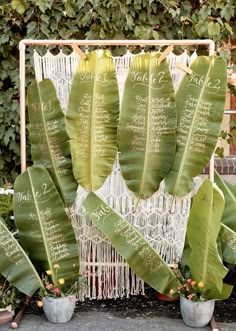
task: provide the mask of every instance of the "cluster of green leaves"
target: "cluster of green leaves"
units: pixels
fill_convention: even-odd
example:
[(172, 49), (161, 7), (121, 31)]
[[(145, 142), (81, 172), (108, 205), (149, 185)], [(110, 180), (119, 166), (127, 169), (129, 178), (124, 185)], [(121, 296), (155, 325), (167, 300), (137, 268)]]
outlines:
[(16, 231), (16, 228), (13, 219), (13, 194), (11, 193), (7, 193), (7, 191), (3, 191), (1, 188), (0, 193), (0, 218), (2, 218), (10, 231)]
[[(12, 181), (20, 171), (19, 146), (20, 137), (19, 130), (19, 58), (18, 45), (21, 39), (29, 38), (34, 39), (151, 39), (178, 39), (211, 38), (222, 44), (227, 44), (236, 29), (232, 21), (235, 14), (236, 5), (234, 0), (217, 0), (201, 1), (177, 0), (173, 1), (167, 0), (158, 1), (148, 0), (128, 0), (124, 3), (120, 0), (40, 0), (36, 1), (18, 0), (0, 1), (0, 142), (0, 187), (6, 179)], [(32, 53), (32, 48), (28, 47), (26, 56), (27, 62), (26, 69), (27, 85), (33, 76)], [(221, 48), (222, 55), (226, 56), (227, 49)], [(28, 162), (30, 162), (30, 157), (28, 152)]]
[(25, 302), (24, 301), (24, 297), (22, 293), (21, 293), (13, 286), (3, 277), (0, 274), (0, 307), (1, 309), (11, 305), (12, 310), (13, 310), (20, 307), (21, 303)]

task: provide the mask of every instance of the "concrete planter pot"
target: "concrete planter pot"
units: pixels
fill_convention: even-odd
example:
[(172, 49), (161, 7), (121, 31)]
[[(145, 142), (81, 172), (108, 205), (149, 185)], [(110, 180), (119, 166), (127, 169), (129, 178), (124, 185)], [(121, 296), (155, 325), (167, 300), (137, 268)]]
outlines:
[(215, 304), (215, 300), (210, 300), (202, 302), (200, 301), (194, 301), (188, 300), (184, 297), (180, 297), (180, 309), (183, 320), (185, 324), (191, 327), (203, 327), (207, 326), (211, 319), (214, 311)]
[(43, 308), (45, 315), (49, 322), (56, 323), (64, 323), (68, 322), (71, 318), (73, 314), (75, 307), (76, 297), (73, 295), (64, 297), (60, 298), (56, 298), (48, 297), (43, 298)]

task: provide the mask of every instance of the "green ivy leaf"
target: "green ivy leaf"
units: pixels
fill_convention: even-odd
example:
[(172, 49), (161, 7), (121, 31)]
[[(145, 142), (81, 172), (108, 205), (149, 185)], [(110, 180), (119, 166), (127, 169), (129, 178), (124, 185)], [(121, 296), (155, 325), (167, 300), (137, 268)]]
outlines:
[(215, 151), (215, 154), (221, 159), (225, 158), (224, 157), (224, 148), (222, 147), (217, 147)]
[(203, 21), (200, 20), (195, 26), (195, 29), (197, 33), (200, 37), (204, 35), (206, 33), (207, 29), (207, 23)]
[(103, 29), (101, 27), (99, 35), (100, 37), (100, 39), (105, 39), (105, 33)]
[(200, 20), (203, 21), (204, 21), (208, 18), (207, 17), (211, 15), (211, 7), (206, 5), (203, 5), (199, 11)]
[(15, 138), (15, 134), (14, 130), (15, 131), (13, 127), (10, 127), (5, 133), (4, 137), (3, 141), (4, 139), (4, 144), (7, 145), (12, 137), (13, 141)]
[(2, 34), (0, 38), (0, 44), (5, 44), (9, 42), (9, 35), (7, 34)]
[(216, 22), (217, 23), (211, 22), (208, 25), (208, 32), (209, 36), (217, 36), (220, 32), (220, 24)]
[(36, 22), (30, 22), (27, 26), (27, 33), (29, 33), (29, 34), (34, 30), (36, 26)]
[(53, 1), (51, 0), (37, 0), (35, 3), (39, 8), (42, 13), (45, 13), (47, 9), (51, 9), (51, 8)]
[(41, 20), (46, 23), (49, 24), (50, 20), (50, 17), (48, 15), (44, 14), (43, 14), (41, 15), (40, 16)]
[(11, 4), (12, 8), (18, 12), (20, 14), (24, 14), (25, 10), (26, 11), (28, 7), (27, 1), (23, 0), (12, 0)]
[(185, 14), (190, 14), (192, 8), (192, 4), (188, 1), (182, 1), (181, 4), (185, 11)]
[(65, 0), (65, 10), (68, 17), (74, 17), (76, 15), (75, 10), (76, 9), (75, 5), (75, 1), (73, 0)]
[(228, 4), (229, 5), (224, 6), (221, 11), (221, 17), (227, 19), (225, 20), (230, 21), (231, 18), (234, 17), (234, 10), (233, 6)]
[(134, 21), (132, 16), (129, 14), (126, 15), (127, 24), (130, 28), (131, 27), (134, 25)]
[(170, 7), (169, 12), (172, 16), (172, 18), (174, 18), (180, 14), (180, 9), (178, 8), (175, 10), (171, 8)]
[(226, 30), (231, 34), (233, 34), (233, 32), (232, 27), (228, 24), (230, 23), (225, 22), (224, 25)]

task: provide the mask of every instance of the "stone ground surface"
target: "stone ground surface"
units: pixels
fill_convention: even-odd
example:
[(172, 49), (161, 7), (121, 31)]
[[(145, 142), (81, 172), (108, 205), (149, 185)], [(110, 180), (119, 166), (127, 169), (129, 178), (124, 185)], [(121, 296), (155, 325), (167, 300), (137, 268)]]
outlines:
[[(201, 331), (209, 331), (212, 329), (208, 326), (204, 328), (196, 328), (194, 329), (186, 326), (181, 319), (174, 319), (159, 317), (133, 318), (128, 317), (124, 318), (117, 317), (108, 312), (102, 312), (96, 311), (88, 312), (83, 311), (81, 312), (77, 311), (72, 318), (71, 321), (64, 324), (54, 324), (47, 322), (44, 316), (42, 316), (31, 314), (26, 314), (23, 319), (18, 329), (20, 331), (59, 331), (57, 330), (71, 331), (127, 331), (125, 330), (134, 331), (138, 330), (143, 331), (194, 331), (192, 330)], [(216, 323), (220, 331), (236, 331), (236, 323)], [(8, 324), (0, 325), (0, 331), (5, 331), (12, 330)]]
[[(164, 301), (159, 298), (154, 290), (150, 288), (146, 288), (145, 295), (131, 296), (127, 298), (96, 300), (86, 300), (82, 302), (78, 302), (76, 308), (74, 315), (71, 321), (65, 324), (53, 324), (48, 322), (44, 316), (42, 308), (37, 308), (36, 302), (37, 298), (32, 298), (30, 306), (19, 327), (19, 331), (42, 331), (46, 330), (53, 331), (61, 330), (70, 331), (123, 331), (127, 330), (134, 331), (200, 331), (211, 331), (210, 325), (204, 328), (191, 328), (186, 326), (182, 319), (179, 306), (179, 301), (171, 302)], [(236, 293), (235, 288), (229, 299), (221, 301), (217, 301), (215, 306), (214, 315), (219, 331), (236, 331)], [(5, 331), (12, 330), (9, 323), (0, 326), (0, 331)]]

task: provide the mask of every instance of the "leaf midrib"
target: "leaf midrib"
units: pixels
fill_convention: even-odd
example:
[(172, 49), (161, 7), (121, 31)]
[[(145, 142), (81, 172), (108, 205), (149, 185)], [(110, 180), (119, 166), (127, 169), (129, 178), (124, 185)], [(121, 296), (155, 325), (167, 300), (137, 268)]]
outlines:
[(90, 153), (89, 168), (90, 174), (89, 172), (90, 182), (90, 190), (92, 191), (94, 190), (93, 179), (93, 173), (94, 169), (93, 158), (94, 157), (95, 159), (95, 155), (93, 156), (94, 150), (94, 134), (95, 136), (94, 128), (94, 124), (95, 120), (93, 120), (95, 112), (95, 95), (96, 85), (97, 65), (97, 54), (95, 53), (94, 52), (95, 56), (95, 77), (93, 81), (93, 84), (92, 89), (93, 89), (92, 94), (93, 95), (91, 112), (90, 123)]
[[(46, 140), (50, 157), (53, 167), (55, 176), (57, 180), (57, 183), (60, 188), (60, 193), (61, 193), (63, 197), (63, 201), (66, 205), (66, 199), (64, 193), (64, 191), (61, 185), (57, 170), (56, 164), (54, 160), (53, 154), (52, 154), (49, 142), (49, 138), (47, 129), (46, 125), (46, 121), (43, 109), (41, 111), (43, 124), (44, 128), (45, 136), (46, 136)], [(37, 86), (40, 102), (41, 106), (43, 104), (43, 100), (42, 98), (40, 89), (38, 84), (37, 82)]]
[[(32, 178), (30, 173), (30, 169), (28, 169), (28, 173), (30, 184), (31, 185), (34, 202), (34, 203), (38, 217), (38, 222), (41, 232), (42, 237), (43, 239), (43, 243), (45, 250), (50, 270), (53, 271), (51, 258), (48, 247), (47, 242), (47, 237), (45, 233), (43, 225), (41, 221), (40, 213), (35, 192), (34, 189)], [(54, 284), (56, 284), (56, 280), (54, 274), (54, 272), (52, 272), (52, 279)]]
[(140, 187), (138, 197), (138, 203), (141, 198), (141, 196), (145, 183), (146, 174), (148, 161), (148, 154), (147, 147), (149, 146), (150, 138), (149, 128), (150, 126), (150, 100), (151, 90), (150, 86), (151, 74), (150, 76), (151, 70), (151, 56), (149, 53), (149, 77), (148, 96), (148, 102), (146, 114), (146, 121), (147, 125), (146, 130), (146, 144), (144, 160), (142, 176), (140, 184)]

